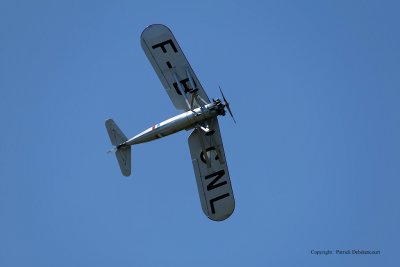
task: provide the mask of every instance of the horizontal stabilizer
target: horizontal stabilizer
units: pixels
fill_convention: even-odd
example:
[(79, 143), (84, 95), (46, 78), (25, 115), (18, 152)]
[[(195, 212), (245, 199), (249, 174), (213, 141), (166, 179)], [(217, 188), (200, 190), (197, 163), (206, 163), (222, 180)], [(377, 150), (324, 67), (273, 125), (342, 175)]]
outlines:
[(130, 176), (131, 172), (131, 147), (129, 146), (127, 147), (123, 147), (119, 149), (116, 151), (116, 155), (121, 171), (124, 176)]
[(112, 145), (116, 146), (121, 144), (127, 140), (126, 136), (124, 134), (119, 128), (116, 124), (112, 119), (107, 119), (105, 123), (107, 129)]

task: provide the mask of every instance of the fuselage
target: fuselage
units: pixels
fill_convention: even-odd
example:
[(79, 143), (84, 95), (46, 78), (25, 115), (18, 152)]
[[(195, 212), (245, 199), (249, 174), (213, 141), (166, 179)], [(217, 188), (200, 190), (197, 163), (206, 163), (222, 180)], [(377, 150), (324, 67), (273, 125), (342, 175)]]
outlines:
[(159, 138), (164, 137), (182, 130), (188, 130), (198, 126), (202, 122), (217, 116), (220, 115), (225, 115), (224, 106), (218, 99), (202, 107), (196, 108), (183, 113), (166, 120), (151, 127), (142, 132), (128, 140), (120, 145), (134, 145), (151, 141)]

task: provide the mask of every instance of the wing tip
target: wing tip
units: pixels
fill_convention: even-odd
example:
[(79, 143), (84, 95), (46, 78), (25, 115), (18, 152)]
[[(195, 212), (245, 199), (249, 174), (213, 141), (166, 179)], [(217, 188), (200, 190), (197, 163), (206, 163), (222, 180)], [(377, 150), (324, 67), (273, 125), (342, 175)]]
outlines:
[(172, 35), (172, 32), (169, 27), (161, 23), (153, 23), (155, 24), (151, 24), (145, 27), (140, 36), (141, 40), (143, 40), (145, 39), (144, 35), (149, 32), (152, 32), (157, 28), (169, 31)]

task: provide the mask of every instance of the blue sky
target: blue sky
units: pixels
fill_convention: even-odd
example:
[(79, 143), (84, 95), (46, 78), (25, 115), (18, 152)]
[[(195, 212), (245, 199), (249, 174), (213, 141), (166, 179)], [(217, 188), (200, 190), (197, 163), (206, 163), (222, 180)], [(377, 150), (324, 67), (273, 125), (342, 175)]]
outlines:
[[(400, 162), (400, 69), (399, 4), (395, 1), (263, 1), (157, 1), (1, 1), (0, 6), (0, 113), (2, 123), (0, 165), (0, 266), (294, 266), (398, 266)], [(208, 220), (202, 212), (187, 144), (188, 131), (133, 148), (133, 174), (129, 179), (121, 176), (115, 157), (105, 153), (111, 146), (104, 125), (105, 118), (112, 117), (129, 137), (177, 113), (141, 48), (139, 40), (142, 30), (151, 23), (162, 23), (170, 27), (210, 97), (219, 97), (218, 85), (222, 86), (238, 122), (234, 124), (229, 117), (219, 118), (236, 201), (236, 210), (229, 220), (219, 223)], [(341, 255), (315, 256), (310, 250), (358, 249), (382, 251), (380, 256)]]

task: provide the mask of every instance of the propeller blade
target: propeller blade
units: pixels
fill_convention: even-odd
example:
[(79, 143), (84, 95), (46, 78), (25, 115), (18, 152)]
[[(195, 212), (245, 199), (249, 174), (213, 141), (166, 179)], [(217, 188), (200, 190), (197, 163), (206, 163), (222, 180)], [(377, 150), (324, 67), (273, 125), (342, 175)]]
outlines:
[(228, 111), (230, 114), (235, 124), (236, 124), (236, 121), (231, 110), (229, 106), (229, 103), (225, 102), (228, 104), (226, 106)]
[(219, 89), (225, 103), (226, 102), (227, 102), (224, 95), (220, 86), (219, 85)]
[(236, 124), (236, 121), (230, 108), (229, 102), (226, 99), (224, 95), (220, 86), (219, 85), (219, 89), (224, 101), (224, 104), (232, 118), (235, 124)]

